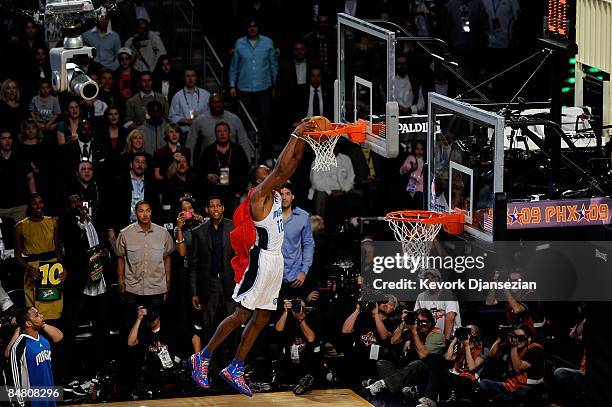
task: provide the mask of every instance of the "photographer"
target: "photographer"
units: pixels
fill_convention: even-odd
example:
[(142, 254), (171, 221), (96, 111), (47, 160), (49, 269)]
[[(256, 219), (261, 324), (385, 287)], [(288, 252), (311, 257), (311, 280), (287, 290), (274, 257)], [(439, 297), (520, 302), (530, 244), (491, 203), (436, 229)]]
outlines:
[(442, 355), (446, 346), (444, 336), (441, 330), (435, 326), (435, 318), (428, 309), (419, 309), (413, 312), (405, 310), (402, 313), (402, 321), (391, 337), (391, 344), (398, 344), (402, 342), (404, 354), (413, 353), (412, 361), (405, 366), (399, 369), (391, 361), (381, 360), (377, 365), (377, 372), (382, 379), (368, 385), (366, 389), (373, 397), (385, 389), (394, 394), (402, 391), (407, 397), (414, 398), (419, 393), (418, 386), (425, 386), (425, 396), (418, 399), (420, 406), (425, 407), (437, 405), (432, 401), (438, 398), (439, 388), (446, 366), (445, 360)]
[(448, 382), (452, 398), (446, 401), (454, 401), (453, 393), (460, 398), (469, 396), (477, 382), (478, 377), (477, 372), (486, 360), (481, 356), (483, 348), (479, 330), (477, 326), (473, 325), (468, 325), (470, 326), (457, 328), (454, 336), (444, 356), (446, 360), (454, 362), (453, 367), (450, 371)]
[(509, 332), (502, 331), (492, 347), (490, 353), (490, 358), (504, 358), (507, 362), (506, 372), (502, 378), (503, 382), (486, 379), (479, 382), (480, 390), (486, 398), (493, 401), (506, 400), (524, 400), (527, 396), (531, 387), (543, 383), (545, 353), (541, 345), (533, 341), (530, 327), (526, 325), (519, 325)]
[[(446, 339), (450, 339), (455, 329), (461, 326), (461, 320), (458, 301), (454, 300), (456, 297), (452, 291), (444, 289), (436, 289), (432, 288), (419, 293), (415, 303), (414, 311), (421, 308), (425, 308), (430, 310), (436, 321), (436, 326), (443, 332)], [(431, 283), (443, 281), (440, 271), (436, 269), (426, 269), (423, 274), (423, 279), (427, 279)]]
[[(499, 305), (498, 297), (502, 297), (506, 319), (506, 323), (513, 325), (520, 324), (528, 326), (531, 334), (535, 333), (533, 314), (538, 305), (537, 295), (534, 291), (502, 289), (502, 290), (491, 289), (488, 293), (486, 300), (486, 305), (491, 306)], [(516, 269), (507, 274), (506, 282), (514, 282), (522, 279), (522, 274), (520, 270)], [(504, 279), (505, 274), (497, 270), (494, 275), (493, 281), (497, 282)]]
[[(126, 342), (132, 351), (132, 357), (134, 362), (129, 365), (136, 370), (132, 376), (140, 381), (140, 385), (138, 390), (145, 390), (150, 386), (159, 383), (165, 372), (168, 372), (167, 378), (172, 376), (172, 369), (174, 365), (168, 349), (168, 343), (164, 330), (162, 332), (159, 314), (154, 308), (146, 308), (142, 306), (138, 306), (136, 319), (130, 331)], [(142, 326), (143, 321), (146, 323)]]
[(134, 68), (140, 71), (153, 71), (156, 66), (157, 60), (161, 55), (166, 54), (166, 50), (162, 40), (158, 32), (150, 31), (149, 26), (150, 22), (147, 17), (142, 16), (137, 21), (137, 27), (136, 34), (128, 39), (123, 46), (132, 49), (134, 56)]
[(387, 302), (378, 301), (374, 302), (357, 303), (355, 309), (344, 322), (342, 328), (342, 333), (346, 335), (356, 335), (354, 350), (355, 365), (363, 366), (358, 373), (363, 379), (374, 368), (376, 363), (380, 358), (388, 349), (392, 335), (397, 323), (389, 317), (395, 312), (397, 305), (397, 299), (393, 296), (389, 294)]
[(317, 362), (319, 353), (315, 347), (316, 332), (318, 325), (309, 313), (305, 303), (302, 299), (299, 298), (290, 300), (284, 299), (284, 311), (275, 326), (275, 331), (282, 334), (283, 352), (286, 371), (295, 373), (291, 374), (292, 378), (302, 377), (293, 388), (293, 392), (298, 395), (306, 392), (312, 387), (314, 380), (314, 375), (318, 366)]

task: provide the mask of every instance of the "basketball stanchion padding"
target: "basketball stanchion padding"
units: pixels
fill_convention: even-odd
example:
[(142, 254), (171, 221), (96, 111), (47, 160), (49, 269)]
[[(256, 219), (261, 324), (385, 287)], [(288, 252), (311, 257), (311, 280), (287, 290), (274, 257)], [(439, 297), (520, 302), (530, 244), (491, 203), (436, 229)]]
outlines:
[(311, 147), (315, 153), (315, 157), (312, 168), (316, 171), (327, 171), (337, 166), (337, 162), (334, 150), (336, 144), (340, 136), (345, 135), (351, 142), (360, 144), (364, 142), (366, 137), (366, 122), (362, 120), (352, 124), (337, 123), (333, 123), (323, 116), (316, 116), (311, 118), (315, 123), (316, 130), (309, 132), (304, 132), (303, 138)]
[(413, 256), (425, 256), (429, 254), (433, 242), (441, 229), (444, 228), (445, 232), (451, 234), (459, 234), (463, 232), (464, 226), (464, 214), (461, 210), (456, 210), (452, 213), (446, 213), (430, 211), (416, 210), (402, 210), (388, 213), (385, 218), (394, 234), (395, 239), (399, 242), (401, 242), (404, 253)]

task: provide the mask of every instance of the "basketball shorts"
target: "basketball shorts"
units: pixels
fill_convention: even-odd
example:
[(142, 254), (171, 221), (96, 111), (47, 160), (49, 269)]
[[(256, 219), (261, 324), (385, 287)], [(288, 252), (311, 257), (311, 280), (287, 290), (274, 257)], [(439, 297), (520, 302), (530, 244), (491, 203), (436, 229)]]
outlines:
[(250, 259), (248, 267), (241, 280), (236, 286), (232, 297), (237, 303), (250, 310), (260, 309), (271, 310), (277, 310), (277, 303), (283, 277), (284, 262), (282, 253), (264, 250), (254, 246), (250, 251)]

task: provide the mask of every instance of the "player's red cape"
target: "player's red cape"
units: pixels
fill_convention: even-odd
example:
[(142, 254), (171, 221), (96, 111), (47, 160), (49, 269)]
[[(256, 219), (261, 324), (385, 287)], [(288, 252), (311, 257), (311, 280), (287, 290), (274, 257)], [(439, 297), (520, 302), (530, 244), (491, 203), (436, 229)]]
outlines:
[(230, 262), (234, 271), (236, 284), (240, 282), (249, 264), (249, 252), (251, 247), (255, 244), (256, 236), (255, 226), (250, 213), (250, 196), (255, 188), (251, 188), (248, 193), (246, 198), (236, 209), (233, 216), (233, 222), (234, 228), (230, 234), (230, 242), (235, 255)]

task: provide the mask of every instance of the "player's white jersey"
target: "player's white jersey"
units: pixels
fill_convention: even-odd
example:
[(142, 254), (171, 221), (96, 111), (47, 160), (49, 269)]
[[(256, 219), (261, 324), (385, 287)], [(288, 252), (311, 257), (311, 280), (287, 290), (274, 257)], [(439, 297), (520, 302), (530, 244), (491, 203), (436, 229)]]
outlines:
[(274, 201), (270, 212), (263, 220), (254, 222), (257, 233), (255, 244), (258, 247), (263, 250), (277, 252), (281, 252), (284, 236), (284, 226), (280, 194), (275, 191), (273, 196)]

